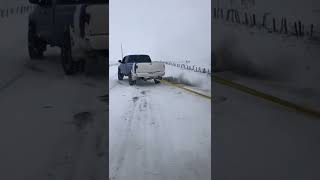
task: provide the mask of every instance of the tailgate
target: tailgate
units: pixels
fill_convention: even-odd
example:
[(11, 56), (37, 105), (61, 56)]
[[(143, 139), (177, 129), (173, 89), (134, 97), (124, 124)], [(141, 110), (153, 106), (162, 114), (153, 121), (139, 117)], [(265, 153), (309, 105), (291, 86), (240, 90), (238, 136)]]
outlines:
[(139, 73), (152, 73), (161, 72), (165, 72), (165, 67), (164, 63), (158, 62), (154, 62), (150, 63), (137, 63), (136, 66), (136, 71), (134, 72)]
[(94, 4), (92, 5), (88, 5), (88, 7), (86, 9), (86, 13), (90, 15), (90, 20), (89, 24), (86, 28), (86, 34), (90, 36), (108, 35), (109, 23), (108, 15), (109, 9), (109, 5), (107, 4)]

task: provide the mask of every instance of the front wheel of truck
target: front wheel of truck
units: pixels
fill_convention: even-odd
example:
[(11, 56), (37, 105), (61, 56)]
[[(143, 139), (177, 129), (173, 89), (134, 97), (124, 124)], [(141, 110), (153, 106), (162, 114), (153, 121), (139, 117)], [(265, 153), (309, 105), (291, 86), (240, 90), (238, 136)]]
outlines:
[(28, 31), (28, 49), (29, 55), (31, 59), (39, 59), (43, 57), (43, 53), (45, 50), (46, 44), (42, 41), (40, 39), (36, 34), (36, 30), (35, 25), (31, 24), (29, 24)]
[(64, 38), (61, 49), (61, 61), (63, 69), (66, 75), (71, 75), (75, 73), (77, 68), (77, 62), (75, 61), (74, 60), (72, 56), (71, 39), (70, 34), (68, 30), (66, 30), (64, 34)]
[(118, 80), (123, 80), (124, 76), (121, 72), (119, 68), (118, 70)]

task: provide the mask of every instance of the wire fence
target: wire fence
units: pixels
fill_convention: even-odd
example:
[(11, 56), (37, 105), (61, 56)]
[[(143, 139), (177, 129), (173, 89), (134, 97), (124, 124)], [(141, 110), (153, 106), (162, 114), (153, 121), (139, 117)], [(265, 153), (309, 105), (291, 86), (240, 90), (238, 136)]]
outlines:
[(191, 65), (187, 62), (183, 63), (170, 61), (160, 61), (163, 62), (167, 65), (173, 66), (181, 69), (186, 70), (192, 71), (200, 73), (207, 74), (211, 75), (211, 68), (198, 66), (199, 65)]
[(18, 5), (14, 7), (2, 8), (0, 6), (0, 20), (3, 19), (10, 18), (8, 17), (15, 16), (19, 16), (28, 14), (33, 10), (35, 6), (31, 5)]

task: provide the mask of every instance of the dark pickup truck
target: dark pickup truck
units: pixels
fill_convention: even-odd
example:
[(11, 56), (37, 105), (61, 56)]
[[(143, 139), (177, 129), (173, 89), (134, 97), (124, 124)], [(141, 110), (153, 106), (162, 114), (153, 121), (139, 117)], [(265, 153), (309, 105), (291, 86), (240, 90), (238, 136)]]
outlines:
[(118, 71), (118, 78), (119, 80), (123, 80), (124, 76), (128, 76), (130, 86), (136, 83), (136, 80), (141, 79), (146, 81), (147, 80), (152, 79), (156, 82), (154, 83), (158, 83), (161, 81), (159, 81), (165, 73), (165, 67), (164, 63), (160, 62), (152, 62), (150, 57), (147, 55), (127, 55), (129, 56), (125, 56), (122, 60), (119, 60), (120, 66), (119, 64)]
[(47, 45), (59, 47), (61, 48), (61, 56), (63, 68), (66, 74), (74, 74), (81, 63), (87, 59), (87, 55), (92, 55), (92, 52), (100, 52), (106, 56), (108, 55), (108, 23), (108, 0), (29, 0), (29, 2), (36, 5), (35, 10), (29, 15), (28, 46), (29, 54), (31, 59), (36, 59), (42, 57), (47, 48)]

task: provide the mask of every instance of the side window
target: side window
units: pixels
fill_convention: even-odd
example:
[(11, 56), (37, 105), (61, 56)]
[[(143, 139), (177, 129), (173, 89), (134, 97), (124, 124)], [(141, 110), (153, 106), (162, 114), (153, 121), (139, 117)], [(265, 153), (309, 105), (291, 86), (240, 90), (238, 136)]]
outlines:
[(124, 57), (122, 61), (123, 63), (127, 63), (128, 61), (128, 57), (126, 57), (128, 56)]
[(135, 61), (135, 57), (133, 56), (131, 56), (130, 60), (128, 57), (128, 62), (130, 63), (134, 63)]

